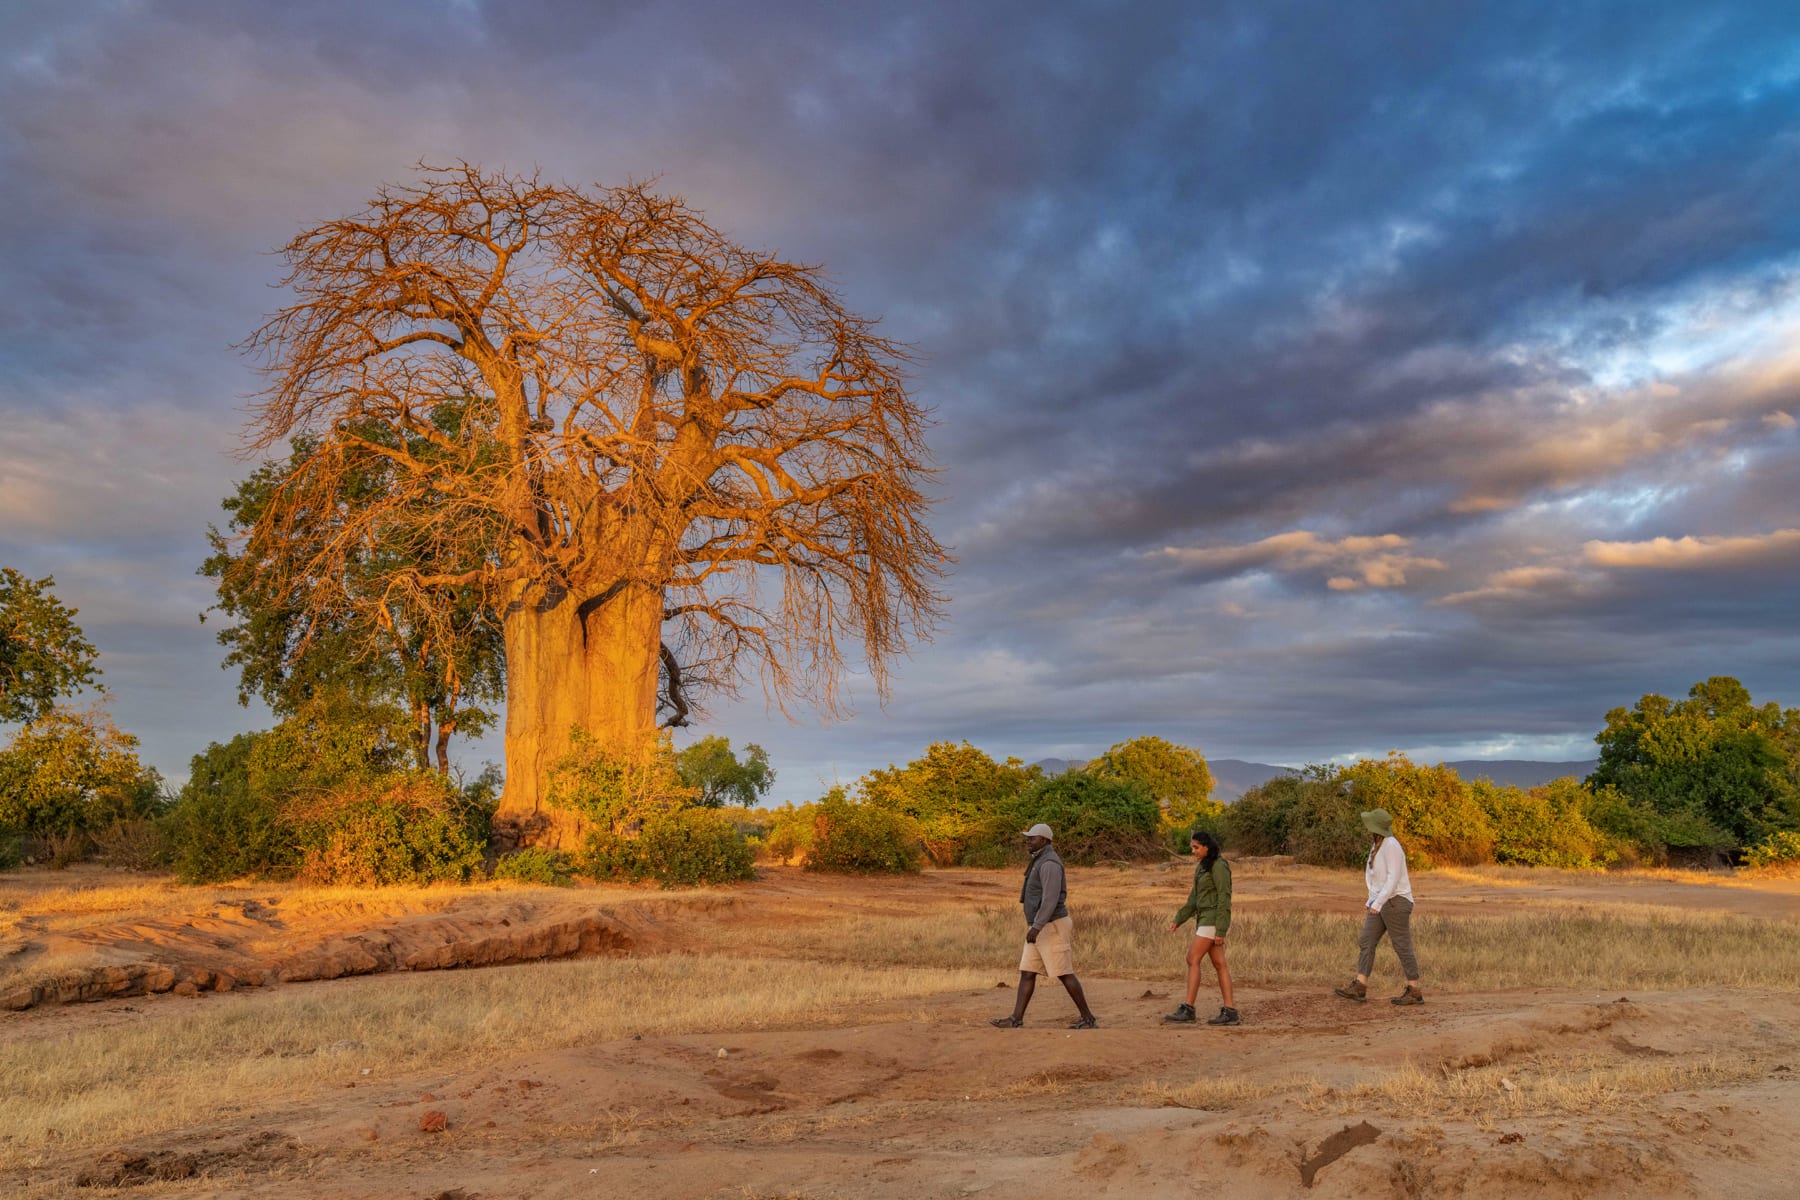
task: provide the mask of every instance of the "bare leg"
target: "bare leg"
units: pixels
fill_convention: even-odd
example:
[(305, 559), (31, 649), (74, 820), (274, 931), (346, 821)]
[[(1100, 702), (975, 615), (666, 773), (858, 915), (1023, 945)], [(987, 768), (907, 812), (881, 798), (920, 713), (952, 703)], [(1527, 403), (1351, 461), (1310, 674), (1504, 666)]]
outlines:
[[(1218, 978), (1223, 1007), (1234, 1008), (1233, 989), (1230, 975), (1226, 960), (1225, 946), (1215, 939), (1210, 944), (1208, 952)], [(1197, 978), (1198, 969), (1197, 964), (1194, 970)]]
[[(1083, 989), (1076, 975), (1071, 974), (1060, 977), (1060, 981), (1076, 1005), (1081, 1017), (1086, 1020), (1095, 1020), (1094, 1016), (1088, 1006)], [(1023, 1010), (1021, 1005), (1021, 1016)]]
[(1187, 956), (1187, 982), (1186, 1003), (1191, 1007), (1195, 1005), (1202, 978), (1202, 963), (1204, 959), (1206, 946), (1210, 944), (1207, 938), (1192, 937)]
[(1019, 984), (1017, 990), (1015, 1008), (1012, 1016), (1015, 1021), (1022, 1021), (1035, 990), (1037, 976), (1035, 972), (1021, 971)]

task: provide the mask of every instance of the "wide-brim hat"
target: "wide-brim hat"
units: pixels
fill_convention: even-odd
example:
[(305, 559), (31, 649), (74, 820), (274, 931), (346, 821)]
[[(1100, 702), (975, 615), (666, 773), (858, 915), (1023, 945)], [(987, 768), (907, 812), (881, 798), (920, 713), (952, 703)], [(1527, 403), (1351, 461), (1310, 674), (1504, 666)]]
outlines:
[(1361, 812), (1360, 816), (1363, 824), (1370, 832), (1387, 836), (1392, 836), (1392, 817), (1385, 809), (1378, 808)]

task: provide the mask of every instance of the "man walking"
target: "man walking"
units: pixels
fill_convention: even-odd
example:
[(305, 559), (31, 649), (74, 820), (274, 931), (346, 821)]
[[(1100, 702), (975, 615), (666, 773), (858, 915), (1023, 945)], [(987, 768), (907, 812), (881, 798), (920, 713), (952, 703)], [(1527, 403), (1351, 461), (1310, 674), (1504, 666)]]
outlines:
[(1365, 866), (1367, 896), (1356, 975), (1353, 982), (1335, 989), (1337, 996), (1360, 1002), (1367, 999), (1367, 984), (1379, 942), (1384, 935), (1389, 935), (1407, 980), (1405, 991), (1391, 1002), (1398, 1006), (1410, 1006), (1425, 1003), (1420, 986), (1420, 973), (1410, 933), (1410, 920), (1414, 905), (1404, 848), (1392, 832), (1390, 813), (1380, 808), (1360, 813), (1361, 819), (1373, 838)]
[(1020, 963), (1020, 977), (1013, 1014), (991, 1021), (995, 1027), (1014, 1028), (1021, 1026), (1039, 975), (1054, 975), (1062, 983), (1078, 1009), (1080, 1019), (1070, 1026), (1073, 1030), (1097, 1028), (1097, 1020), (1089, 1008), (1081, 984), (1074, 973), (1072, 954), (1072, 921), (1066, 906), (1066, 877), (1063, 863), (1052, 846), (1053, 834), (1049, 825), (1038, 823), (1023, 833), (1031, 858), (1026, 870), (1020, 898), (1028, 927)]

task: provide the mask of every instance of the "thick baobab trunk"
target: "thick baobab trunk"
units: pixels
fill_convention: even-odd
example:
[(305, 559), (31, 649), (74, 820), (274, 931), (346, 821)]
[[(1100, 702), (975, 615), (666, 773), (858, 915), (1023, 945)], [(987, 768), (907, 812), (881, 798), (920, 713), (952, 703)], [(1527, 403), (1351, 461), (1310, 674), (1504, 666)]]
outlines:
[(570, 592), (546, 597), (542, 588), (532, 587), (506, 608), (503, 625), (507, 660), (506, 779), (494, 831), (500, 842), (572, 847), (581, 830), (570, 814), (553, 811), (548, 796), (552, 768), (568, 749), (571, 731), (580, 728), (606, 746), (627, 754), (638, 749), (654, 730), (663, 598), (647, 588), (624, 588), (582, 617), (582, 596)]

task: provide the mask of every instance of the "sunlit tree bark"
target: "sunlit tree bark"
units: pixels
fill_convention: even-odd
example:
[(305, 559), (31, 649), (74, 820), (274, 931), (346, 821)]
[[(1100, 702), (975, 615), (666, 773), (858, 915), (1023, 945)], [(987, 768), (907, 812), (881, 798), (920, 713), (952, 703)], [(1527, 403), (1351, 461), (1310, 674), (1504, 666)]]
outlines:
[[(372, 545), (405, 545), (375, 601), (446, 640), (455, 637), (441, 594), (475, 587), (500, 617), (505, 640), (507, 781), (499, 820), (518, 830), (557, 825), (545, 804), (547, 777), (575, 727), (628, 751), (663, 724), (683, 724), (708, 695), (755, 677), (778, 704), (801, 698), (840, 713), (839, 675), (852, 658), (866, 663), (883, 694), (892, 660), (932, 626), (948, 556), (927, 528), (925, 413), (906, 388), (903, 350), (843, 307), (818, 270), (734, 245), (683, 203), (640, 186), (584, 191), (462, 166), (428, 171), (417, 186), (384, 189), (365, 212), (302, 232), (284, 248), (296, 297), (250, 339), (270, 378), (256, 410), (258, 447), (306, 434), (316, 449), (287, 475), (248, 537), (240, 569), (276, 573), (298, 603), (355, 604), (337, 585), (343, 563)], [(390, 487), (345, 506), (343, 476), (372, 454), (394, 464)], [(280, 551), (323, 505), (335, 505), (332, 533), (298, 563)], [(432, 415), (448, 403), (462, 414), (449, 430)]]

